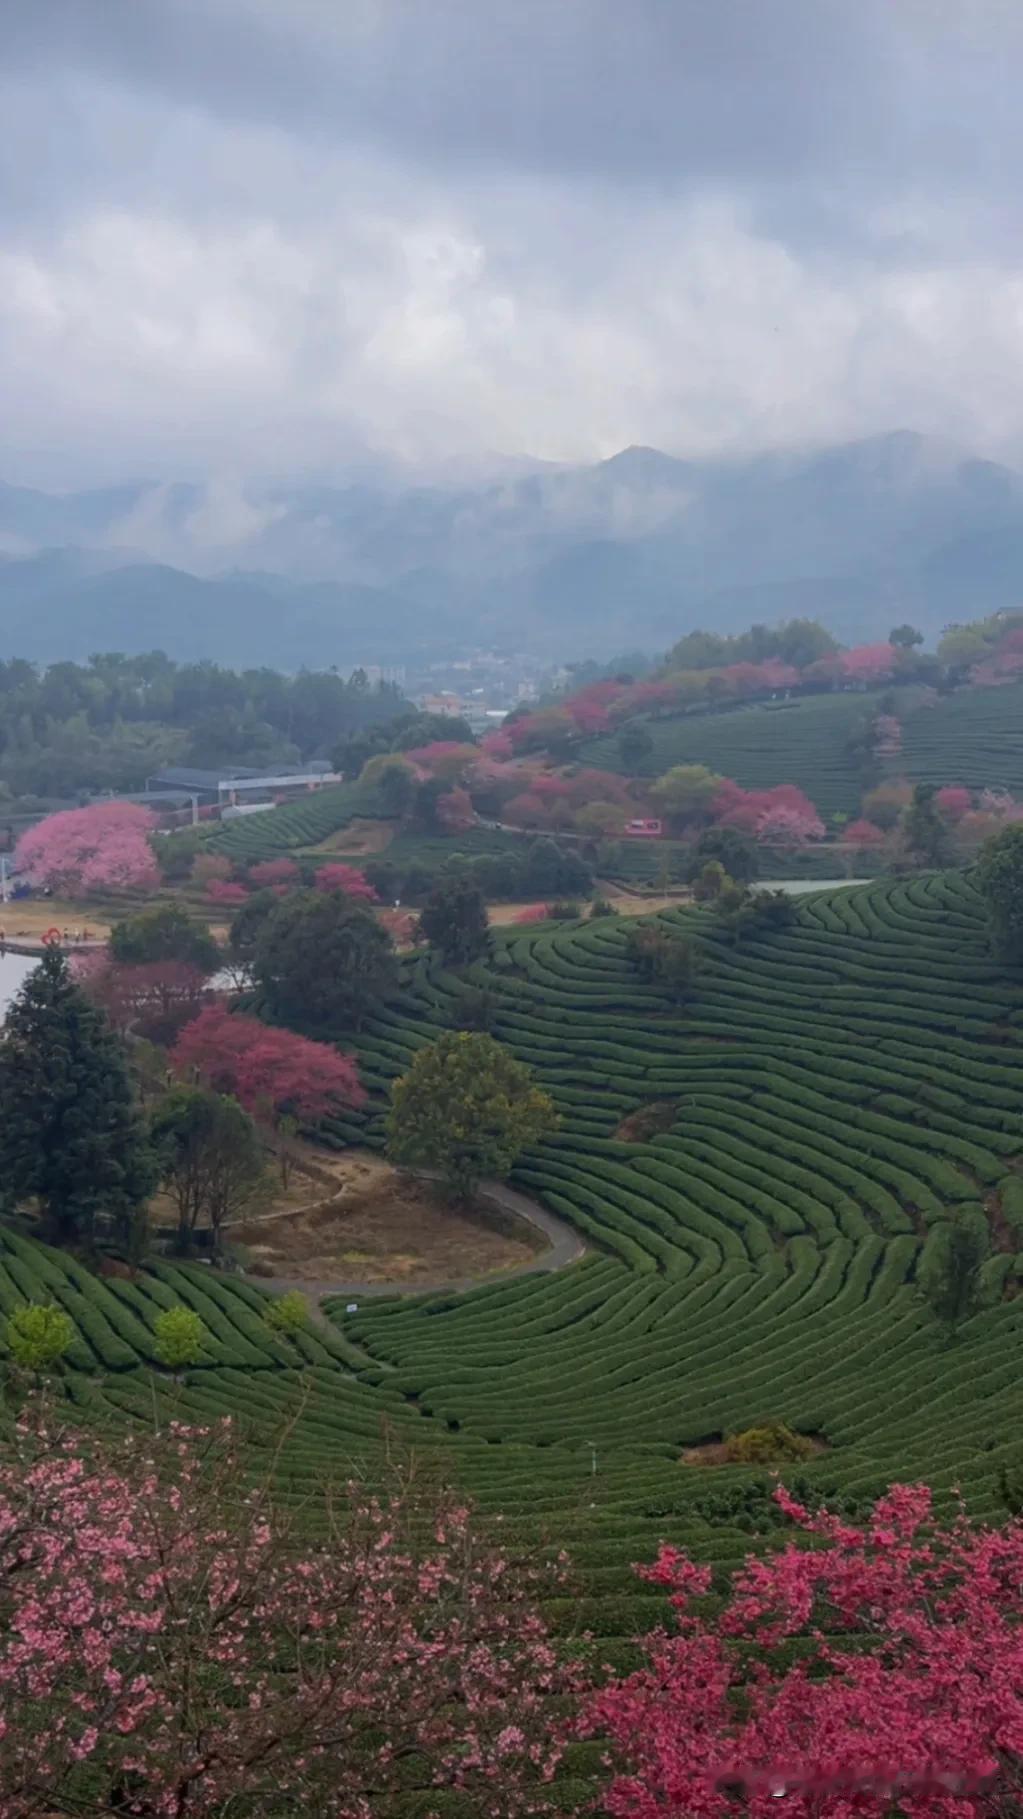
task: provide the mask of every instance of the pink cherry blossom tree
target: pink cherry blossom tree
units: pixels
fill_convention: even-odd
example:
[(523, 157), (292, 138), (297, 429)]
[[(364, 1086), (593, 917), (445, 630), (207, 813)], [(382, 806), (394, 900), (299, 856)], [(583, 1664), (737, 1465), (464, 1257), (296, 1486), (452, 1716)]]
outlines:
[(0, 1633), (0, 1819), (37, 1819), (113, 1812), (165, 1819), (221, 1819), (229, 1812), (363, 1819), (419, 1785), (427, 1811), (443, 1790), (459, 1790), (470, 1810), (501, 1819), (551, 1812), (549, 1785), (563, 1748), (564, 1720), (552, 1716), (574, 1679), (560, 1667), (537, 1608), (539, 1597), (563, 1590), (563, 1571), (521, 1564), (480, 1536), (464, 1503), (402, 1485), (380, 1502), (349, 1487), (325, 1499), (321, 1538), (302, 1539), (233, 1446), (229, 1423), (210, 1433), (173, 1425), (156, 1447), (135, 1434), (121, 1446), (82, 1431), (70, 1435), (24, 1423), (7, 1439), (0, 1469), (0, 1577), (5, 1591)]
[(319, 868), (315, 874), (315, 887), (320, 890), (340, 893), (355, 899), (373, 903), (379, 901), (377, 893), (369, 883), (361, 869), (342, 863), (329, 863)]
[(711, 1571), (670, 1546), (640, 1576), (667, 1589), (675, 1614), (674, 1631), (657, 1630), (646, 1643), (647, 1665), (596, 1695), (586, 1724), (617, 1746), (619, 1771), (604, 1804), (615, 1819), (723, 1819), (739, 1810), (754, 1818), (883, 1819), (894, 1811), (914, 1819), (984, 1819), (1018, 1811), (1023, 1788), (1023, 1522), (998, 1529), (974, 1528), (963, 1516), (944, 1527), (934, 1520), (927, 1486), (893, 1486), (860, 1528), (827, 1513), (811, 1514), (779, 1488), (777, 1503), (813, 1543), (746, 1560), (722, 1608), (708, 1615), (699, 1602), (710, 1589)]
[(111, 802), (76, 810), (62, 811), (43, 820), (20, 837), (15, 854), (16, 866), (32, 885), (72, 897), (155, 888), (160, 875), (148, 837), (157, 822), (151, 811), (133, 803)]
[(170, 1058), (179, 1076), (197, 1078), (208, 1086), (236, 1097), (248, 1111), (273, 1123), (288, 1115), (309, 1122), (345, 1108), (362, 1105), (366, 1097), (354, 1059), (325, 1043), (317, 1042), (216, 1004), (207, 1007), (181, 1031)]

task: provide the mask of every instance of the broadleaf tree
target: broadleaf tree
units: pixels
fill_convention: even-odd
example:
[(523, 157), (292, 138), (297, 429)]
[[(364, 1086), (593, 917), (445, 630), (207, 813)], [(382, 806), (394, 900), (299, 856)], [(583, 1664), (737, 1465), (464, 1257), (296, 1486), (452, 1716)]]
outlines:
[(522, 1150), (553, 1133), (561, 1122), (551, 1098), (536, 1085), (528, 1068), (487, 1033), (449, 1032), (417, 1051), (410, 1070), (394, 1083), (387, 1125), (388, 1153), (393, 1162), (437, 1170), (450, 1193), (466, 1200), (483, 1177), (506, 1178)]

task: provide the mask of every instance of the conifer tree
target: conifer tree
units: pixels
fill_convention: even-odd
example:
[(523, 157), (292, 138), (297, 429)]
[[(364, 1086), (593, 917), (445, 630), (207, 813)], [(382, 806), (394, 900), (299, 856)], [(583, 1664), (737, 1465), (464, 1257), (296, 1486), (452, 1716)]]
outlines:
[(154, 1164), (134, 1098), (122, 1047), (102, 1015), (70, 977), (65, 957), (51, 948), (26, 981), (10, 1008), (0, 1039), (0, 1181), (11, 1203), (37, 1199), (50, 1237), (57, 1242), (94, 1241), (97, 1213), (113, 1215), (120, 1237), (127, 1239), (134, 1217), (154, 1184)]

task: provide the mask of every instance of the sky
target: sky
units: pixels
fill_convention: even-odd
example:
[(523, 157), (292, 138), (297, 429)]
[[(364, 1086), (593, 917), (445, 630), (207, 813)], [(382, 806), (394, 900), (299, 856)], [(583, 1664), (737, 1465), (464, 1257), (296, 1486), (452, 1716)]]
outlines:
[(0, 479), (64, 487), (139, 475), (341, 476), (376, 460), (439, 475), (483, 468), (497, 455), (595, 462), (634, 442), (697, 458), (820, 444), (906, 427), (1023, 462), (1023, 9), (1018, 0), (33, 0), (5, 11), (0, 100)]

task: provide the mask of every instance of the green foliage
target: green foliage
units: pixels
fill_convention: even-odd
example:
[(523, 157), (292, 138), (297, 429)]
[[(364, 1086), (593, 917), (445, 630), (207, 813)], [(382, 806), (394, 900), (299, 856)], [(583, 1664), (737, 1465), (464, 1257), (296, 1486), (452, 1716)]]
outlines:
[(628, 943), (633, 959), (642, 978), (660, 987), (671, 1000), (679, 1005), (689, 1002), (698, 990), (702, 961), (700, 949), (694, 941), (664, 928), (655, 923), (635, 922), (628, 931)]
[(738, 829), (726, 827), (711, 827), (702, 832), (693, 851), (689, 872), (691, 880), (699, 876), (706, 864), (715, 861), (721, 864), (729, 877), (740, 884), (751, 883), (759, 874), (759, 854), (755, 841)]
[(922, 646), (924, 642), (923, 634), (907, 622), (893, 628), (889, 635), (888, 641), (894, 648), (907, 651), (915, 647)]
[(39, 1374), (49, 1371), (67, 1354), (74, 1340), (74, 1325), (66, 1312), (52, 1304), (29, 1303), (11, 1310), (4, 1323), (3, 1338), (13, 1362), (21, 1369)]
[(978, 1308), (981, 1291), (981, 1270), (988, 1248), (986, 1224), (982, 1212), (971, 1218), (966, 1208), (961, 1208), (953, 1220), (935, 1229), (928, 1241), (918, 1274), (920, 1290), (937, 1319), (951, 1338)]
[(262, 1146), (253, 1120), (234, 1099), (201, 1086), (179, 1085), (166, 1094), (153, 1113), (150, 1126), (153, 1149), (160, 1162), (161, 1176), (178, 1213), (177, 1248), (187, 1255), (199, 1230), (209, 1229), (216, 1250), (224, 1223), (250, 1210), (263, 1196), (266, 1173)]
[(131, 1089), (124, 1050), (90, 1000), (71, 980), (65, 957), (50, 948), (25, 982), (10, 1009), (0, 1039), (0, 1179), (12, 1203), (38, 1200), (52, 1235), (60, 1242), (96, 1239), (100, 1214), (111, 1216), (122, 1239), (128, 1236), (134, 1214), (152, 1189), (156, 1169)]
[(391, 938), (370, 911), (342, 895), (318, 891), (297, 891), (277, 903), (254, 937), (251, 967), (271, 1017), (301, 1029), (338, 1037), (360, 1027), (368, 1013), (397, 988), (398, 968)]
[(736, 945), (746, 937), (781, 932), (793, 925), (798, 917), (797, 905), (792, 895), (783, 889), (754, 891), (740, 885), (726, 882), (714, 902), (715, 920)]
[(258, 941), (267, 920), (278, 906), (280, 899), (272, 889), (266, 888), (253, 893), (241, 904), (230, 925), (228, 943), (231, 959), (240, 967), (247, 968), (251, 966)]
[(915, 786), (912, 799), (903, 821), (903, 831), (907, 848), (921, 864), (936, 867), (946, 862), (949, 854), (949, 835), (947, 826), (936, 804), (937, 786), (927, 783), (920, 783)]
[(298, 1290), (290, 1290), (279, 1296), (275, 1296), (268, 1301), (265, 1318), (270, 1329), (290, 1339), (310, 1326), (310, 1313), (306, 1297)]
[(986, 843), (980, 855), (975, 874), (977, 885), (986, 903), (992, 947), (1002, 960), (1015, 965), (1023, 960), (1023, 824), (1015, 823), (1005, 828)]
[(663, 664), (666, 672), (690, 669), (718, 668), (741, 662), (761, 662), (773, 657), (801, 668), (835, 652), (838, 647), (834, 639), (818, 621), (796, 618), (772, 627), (756, 625), (746, 632), (734, 635), (724, 635), (698, 630), (686, 634), (667, 653)]
[(613, 905), (606, 898), (598, 897), (592, 900), (589, 913), (591, 920), (610, 916), (616, 913)]
[(420, 917), (420, 927), (428, 943), (439, 950), (446, 965), (463, 966), (483, 956), (489, 951), (491, 940), (485, 902), (479, 887), (467, 875), (443, 880), (430, 895)]
[(727, 1436), (725, 1444), (726, 1455), (730, 1463), (774, 1465), (799, 1462), (812, 1457), (815, 1449), (808, 1438), (794, 1431), (783, 1421), (776, 1419), (764, 1419), (737, 1433)]
[(168, 1308), (158, 1315), (154, 1321), (155, 1355), (157, 1361), (170, 1370), (179, 1371), (199, 1362), (208, 1336), (204, 1322), (198, 1313), (180, 1304)]
[(112, 958), (120, 964), (135, 965), (169, 961), (187, 964), (206, 974), (215, 973), (221, 961), (220, 949), (206, 926), (195, 921), (183, 906), (177, 903), (168, 902), (154, 905), (117, 923), (112, 929), (109, 944)]
[(692, 882), (693, 896), (698, 903), (714, 902), (726, 891), (734, 888), (735, 880), (730, 877), (719, 860), (713, 859), (705, 862)]
[(674, 819), (685, 822), (706, 814), (724, 779), (701, 764), (680, 764), (672, 767), (651, 786), (650, 794), (657, 806)]
[(527, 1068), (489, 1035), (460, 1032), (448, 1034), (418, 1050), (409, 1071), (393, 1084), (391, 1109), (387, 1121), (388, 1153), (395, 1163), (437, 1169), (451, 1192), (466, 1198), (482, 1177), (507, 1177), (521, 1151), (557, 1129), (558, 1118), (549, 1096), (536, 1087)]

